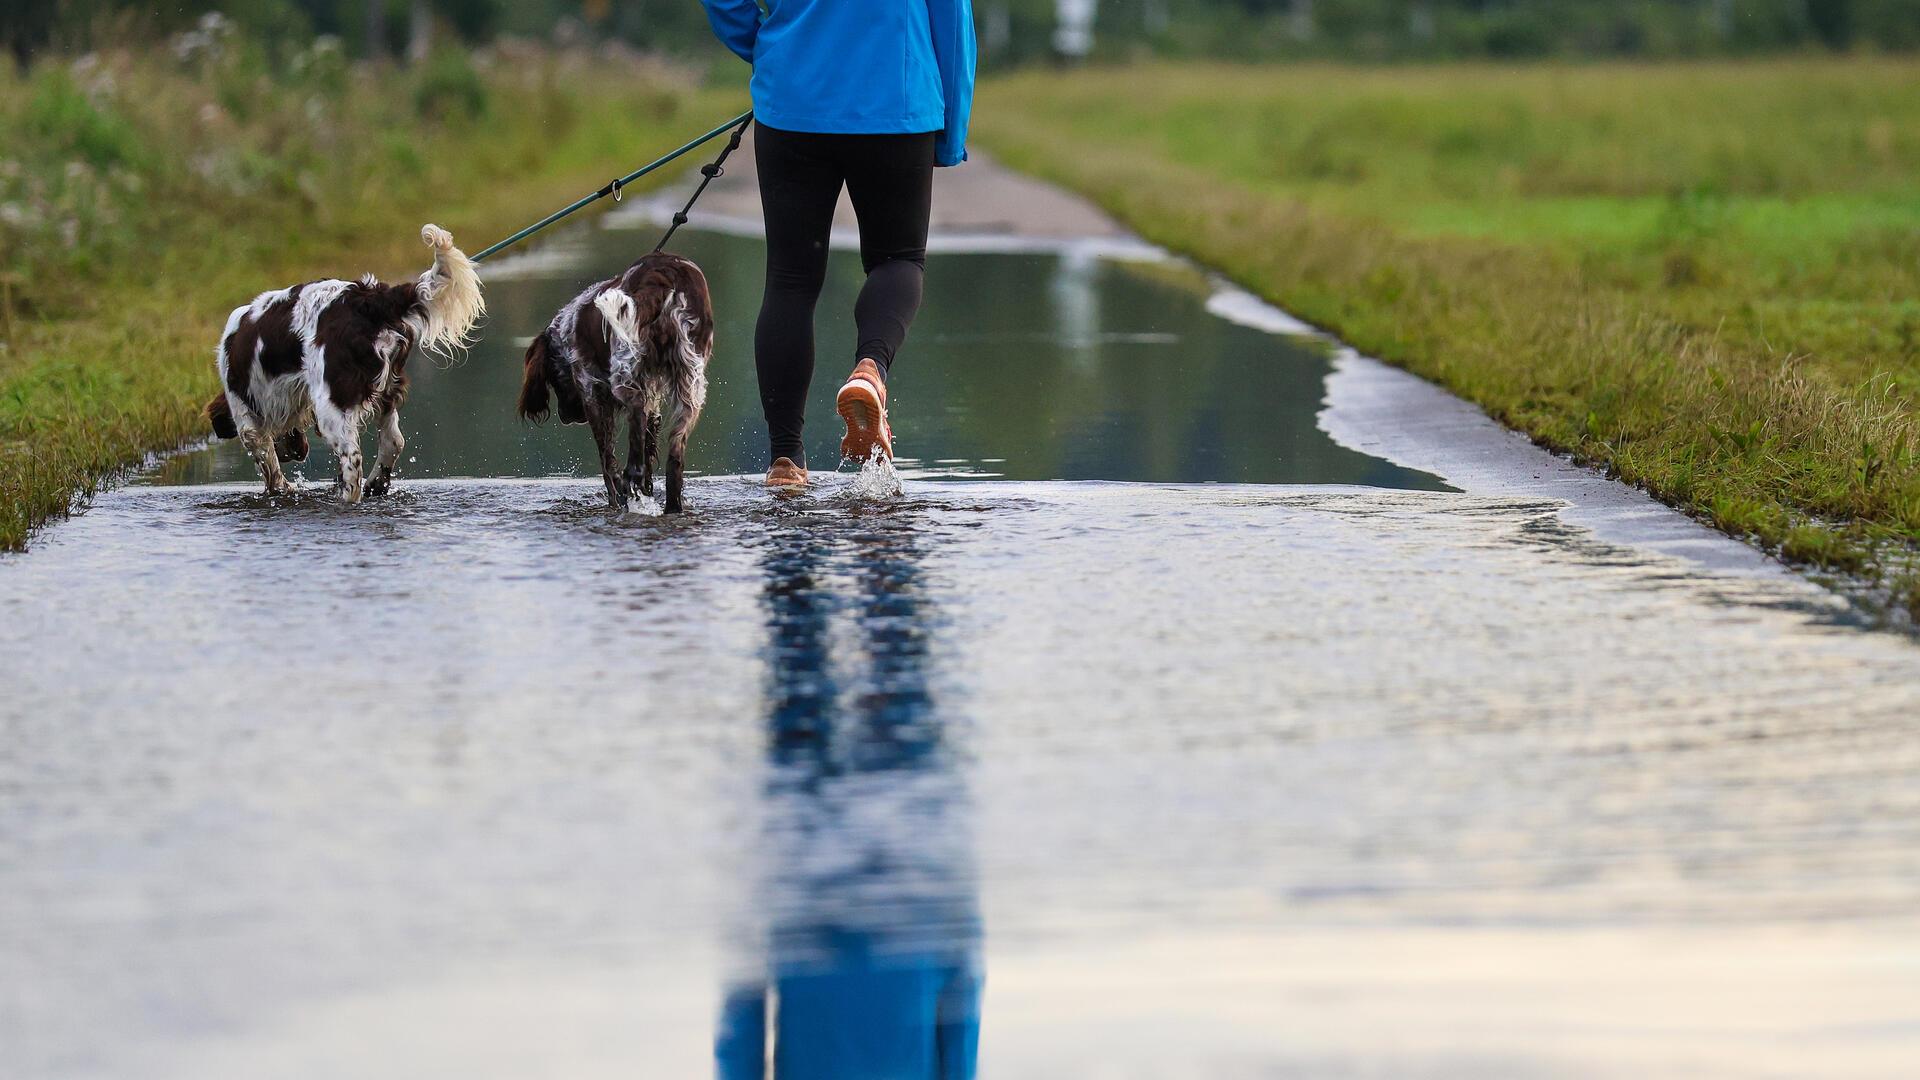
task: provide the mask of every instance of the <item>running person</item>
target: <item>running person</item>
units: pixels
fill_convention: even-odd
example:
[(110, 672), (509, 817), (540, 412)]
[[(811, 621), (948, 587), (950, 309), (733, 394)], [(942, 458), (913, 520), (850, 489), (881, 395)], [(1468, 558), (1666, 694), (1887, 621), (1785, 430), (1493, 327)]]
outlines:
[(974, 80), (975, 45), (971, 0), (766, 0), (766, 12), (753, 0), (703, 0), (712, 28), (723, 44), (753, 65), (751, 91), (755, 114), (755, 151), (767, 240), (765, 289), (755, 335), (756, 370), (770, 442), (768, 487), (801, 487), (808, 481), (802, 438), (805, 402), (815, 362), (813, 311), (824, 283), (833, 210), (844, 185), (858, 220), (865, 282), (854, 308), (858, 334), (853, 371), (837, 395), (837, 409), (846, 425), (841, 456), (855, 461), (892, 455), (884, 384), (921, 301), (933, 168), (962, 163)]

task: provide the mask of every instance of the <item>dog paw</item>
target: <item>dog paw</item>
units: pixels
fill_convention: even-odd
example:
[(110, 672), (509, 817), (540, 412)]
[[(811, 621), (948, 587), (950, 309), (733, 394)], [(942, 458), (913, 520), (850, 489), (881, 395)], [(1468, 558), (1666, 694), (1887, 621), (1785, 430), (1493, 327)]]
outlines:
[(428, 246), (443, 251), (453, 248), (453, 238), (449, 232), (434, 224), (427, 224), (422, 227), (421, 234), (422, 241)]

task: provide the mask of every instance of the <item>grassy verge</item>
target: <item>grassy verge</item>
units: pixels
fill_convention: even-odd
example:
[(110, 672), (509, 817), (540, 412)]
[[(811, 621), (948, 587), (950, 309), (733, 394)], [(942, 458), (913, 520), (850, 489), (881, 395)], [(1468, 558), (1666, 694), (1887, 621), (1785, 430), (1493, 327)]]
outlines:
[(204, 434), (199, 408), (215, 390), (210, 351), (229, 310), (260, 290), (321, 276), (416, 274), (426, 263), (416, 232), (424, 221), (441, 223), (471, 252), (727, 112), (737, 102), (700, 93), (670, 71), (538, 53), (472, 60), (450, 53), (410, 71), (353, 69), (327, 46), (273, 58), (242, 40), (200, 36), (160, 49), (48, 61), (24, 78), (0, 72), (0, 549), (20, 549), (35, 525), (61, 514), (124, 466)]
[(980, 139), (1011, 164), (1085, 192), (1146, 236), (1213, 266), (1363, 349), (1441, 383), (1544, 444), (1604, 467), (1666, 501), (1789, 557), (1877, 579), (1905, 606), (1920, 612), (1920, 582), (1909, 557), (1920, 537), (1920, 435), (1914, 424), (1920, 381), (1920, 67), (1895, 61), (1796, 60), (1746, 64), (1411, 68), (1164, 66), (1010, 77), (987, 86), (977, 119)]

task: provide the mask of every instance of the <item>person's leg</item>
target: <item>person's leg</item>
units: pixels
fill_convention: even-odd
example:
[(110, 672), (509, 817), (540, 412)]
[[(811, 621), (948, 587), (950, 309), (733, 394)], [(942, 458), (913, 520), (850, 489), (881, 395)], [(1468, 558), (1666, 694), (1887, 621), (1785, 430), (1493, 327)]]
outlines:
[(825, 279), (829, 233), (842, 179), (823, 136), (775, 130), (756, 123), (754, 147), (767, 236), (767, 261), (763, 302), (755, 332), (755, 358), (762, 405), (770, 440), (770, 460), (784, 457), (804, 466), (802, 435), (805, 401), (814, 365), (814, 308)]
[(841, 142), (848, 194), (858, 219), (862, 259), (867, 278), (856, 303), (855, 316), (859, 339), (854, 360), (872, 359), (885, 377), (921, 304), (935, 152), (934, 133), (846, 137)]
[(885, 379), (920, 305), (931, 200), (934, 135), (922, 135), (844, 136), (840, 145), (849, 194), (859, 221), (863, 263), (867, 276), (854, 309), (858, 335), (854, 369), (836, 396), (836, 409), (846, 426), (840, 451), (844, 460), (890, 460), (893, 453)]

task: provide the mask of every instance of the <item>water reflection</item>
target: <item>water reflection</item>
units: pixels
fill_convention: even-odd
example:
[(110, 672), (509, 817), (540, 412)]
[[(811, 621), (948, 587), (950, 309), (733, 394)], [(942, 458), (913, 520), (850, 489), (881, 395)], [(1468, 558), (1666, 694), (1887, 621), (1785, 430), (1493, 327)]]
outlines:
[(979, 1027), (980, 929), (965, 802), (946, 723), (928, 683), (927, 660), (933, 626), (911, 523), (881, 514), (872, 528), (839, 543), (804, 520), (774, 532), (764, 553), (767, 678), (767, 770), (762, 893), (766, 923), (757, 973), (734, 984), (725, 995), (716, 1040), (717, 1073), (725, 1079), (771, 1076), (777, 1080), (947, 1079), (973, 1077)]

